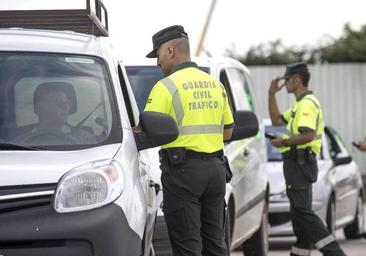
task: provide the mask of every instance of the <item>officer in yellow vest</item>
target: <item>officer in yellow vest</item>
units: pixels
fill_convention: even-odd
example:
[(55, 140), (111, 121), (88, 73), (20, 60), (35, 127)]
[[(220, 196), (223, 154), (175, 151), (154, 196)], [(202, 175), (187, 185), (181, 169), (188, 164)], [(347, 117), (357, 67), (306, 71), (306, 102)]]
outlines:
[(152, 36), (153, 49), (146, 57), (151, 58), (157, 58), (157, 63), (165, 74), (165, 78), (157, 82), (150, 93), (144, 111), (152, 111), (165, 113), (171, 116), (176, 120), (179, 130), (179, 136), (175, 141), (163, 146), (159, 153), (162, 172), (161, 180), (163, 187), (163, 210), (174, 255), (227, 255), (227, 250), (224, 240), (224, 234), (225, 182), (227, 174), (227, 170), (223, 160), (223, 141), (231, 138), (233, 123), (233, 118), (225, 89), (215, 78), (200, 70), (195, 63), (191, 62), (188, 36), (182, 26), (176, 25), (165, 28)]
[[(284, 76), (272, 80), (269, 90), (269, 113), (274, 126), (286, 125), (286, 132), (282, 138), (271, 139), (272, 145), (279, 148), (284, 160), (283, 165), (288, 197), (290, 202), (290, 212), (293, 228), (297, 241), (291, 249), (291, 255), (297, 255), (306, 256), (311, 254), (312, 244), (326, 256), (341, 256), (345, 255), (333, 236), (327, 229), (321, 220), (312, 210), (312, 183), (316, 182), (317, 178), (318, 170), (316, 155), (320, 153), (321, 147), (321, 138), (323, 131), (323, 116), (320, 104), (318, 100), (311, 91), (308, 90), (308, 84), (310, 77), (309, 71), (305, 63), (295, 63), (287, 66)], [(286, 86), (287, 92), (295, 95), (296, 101), (291, 109), (285, 112), (281, 115), (278, 108), (275, 95), (284, 86)], [(279, 81), (285, 78), (285, 83), (279, 87)]]

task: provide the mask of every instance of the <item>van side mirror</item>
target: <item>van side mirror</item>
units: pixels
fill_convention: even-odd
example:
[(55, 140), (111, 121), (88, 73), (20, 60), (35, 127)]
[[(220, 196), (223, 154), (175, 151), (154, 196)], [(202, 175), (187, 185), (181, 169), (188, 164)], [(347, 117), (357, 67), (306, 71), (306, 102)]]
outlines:
[(352, 157), (350, 155), (342, 153), (340, 153), (335, 156), (334, 161), (335, 166), (341, 165), (348, 164), (352, 162)]
[(234, 115), (234, 121), (235, 125), (233, 131), (232, 137), (231, 137), (230, 141), (233, 141), (248, 138), (254, 136), (258, 133), (259, 127), (258, 119), (254, 113), (250, 111), (246, 111), (240, 110), (241, 111), (236, 111)]
[(173, 141), (177, 138), (179, 134), (177, 125), (175, 120), (171, 117), (169, 115), (157, 112), (152, 112), (149, 111), (140, 113), (140, 124), (142, 131), (133, 132), (134, 134), (138, 150), (142, 150), (162, 145), (169, 143)]

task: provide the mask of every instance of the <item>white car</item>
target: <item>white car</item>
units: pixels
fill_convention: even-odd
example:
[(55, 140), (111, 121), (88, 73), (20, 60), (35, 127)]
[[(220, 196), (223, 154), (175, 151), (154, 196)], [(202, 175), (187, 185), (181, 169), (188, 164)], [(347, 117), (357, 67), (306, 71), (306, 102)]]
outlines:
[[(313, 198), (312, 207), (315, 213), (324, 221), (331, 233), (335, 233), (336, 229), (343, 228), (346, 239), (358, 238), (364, 231), (365, 225), (363, 206), (363, 188), (360, 170), (347, 151), (339, 134), (330, 126), (326, 126), (324, 134), (322, 138), (322, 150), (318, 160), (319, 173), (317, 182), (313, 184)], [(289, 203), (286, 193), (282, 165), (282, 156), (274, 146), (266, 138), (268, 161), (268, 171), (270, 186), (269, 217), (271, 240), (276, 240), (288, 236), (293, 236), (293, 232), (289, 212)], [(276, 127), (270, 125), (268, 121), (264, 131), (279, 135), (283, 134), (286, 128), (283, 126)]]
[[(224, 148), (225, 154), (228, 158), (233, 172), (233, 180), (226, 186), (227, 219), (226, 238), (228, 246), (231, 250), (242, 248), (246, 255), (267, 255), (268, 249), (268, 239), (267, 232), (268, 218), (267, 213), (268, 185), (266, 171), (266, 152), (263, 132), (259, 131), (257, 136), (245, 139), (237, 140), (226, 143)], [(198, 64), (200, 69), (216, 77), (225, 87), (228, 93), (230, 103), (234, 116), (241, 111), (256, 111), (255, 103), (251, 93), (253, 89), (249, 73), (245, 66), (235, 60), (228, 58), (197, 58), (192, 60)], [(124, 62), (129, 80), (140, 110), (143, 111), (147, 97), (153, 85), (164, 76), (154, 60), (141, 60)], [(157, 224), (154, 236), (154, 246), (158, 255), (171, 254), (167, 231), (162, 211), (158, 211)], [(160, 172), (157, 152), (157, 148), (154, 153), (150, 150), (145, 153), (152, 167), (156, 172), (154, 181), (160, 185)], [(162, 201), (161, 191), (158, 195), (160, 205)], [(240, 120), (236, 120), (236, 127), (240, 124)]]

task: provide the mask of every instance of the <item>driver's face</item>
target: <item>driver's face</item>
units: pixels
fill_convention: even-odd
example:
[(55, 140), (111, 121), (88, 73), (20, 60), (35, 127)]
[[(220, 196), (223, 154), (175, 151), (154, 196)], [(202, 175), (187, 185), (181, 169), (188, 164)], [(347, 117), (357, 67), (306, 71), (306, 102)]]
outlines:
[(51, 120), (56, 123), (62, 125), (66, 123), (67, 121), (68, 116), (70, 112), (70, 103), (65, 93), (61, 92), (56, 92), (49, 94), (43, 105), (43, 113), (46, 114), (48, 119)]

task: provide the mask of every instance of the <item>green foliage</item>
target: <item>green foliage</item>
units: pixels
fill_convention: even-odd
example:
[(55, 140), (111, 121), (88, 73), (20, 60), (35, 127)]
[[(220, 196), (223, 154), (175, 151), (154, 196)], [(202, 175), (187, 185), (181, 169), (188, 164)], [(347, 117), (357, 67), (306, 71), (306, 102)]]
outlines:
[(331, 44), (327, 46), (320, 48), (320, 57), (322, 62), (366, 62), (366, 25), (362, 26), (359, 31), (352, 30), (349, 24), (345, 24), (343, 31), (344, 35), (340, 38), (336, 40)]
[(366, 25), (362, 26), (359, 31), (356, 31), (351, 28), (349, 24), (344, 24), (343, 35), (338, 39), (334, 39), (324, 46), (314, 47), (305, 47), (307, 46), (297, 47), (294, 46), (290, 47), (285, 47), (280, 39), (263, 44), (251, 47), (243, 56), (238, 56), (234, 51), (227, 50), (227, 54), (232, 57), (236, 58), (243, 63), (247, 65), (274, 65), (285, 64), (293, 62), (303, 61), (308, 63), (321, 62), (327, 62), (331, 63), (342, 62), (366, 62)]

